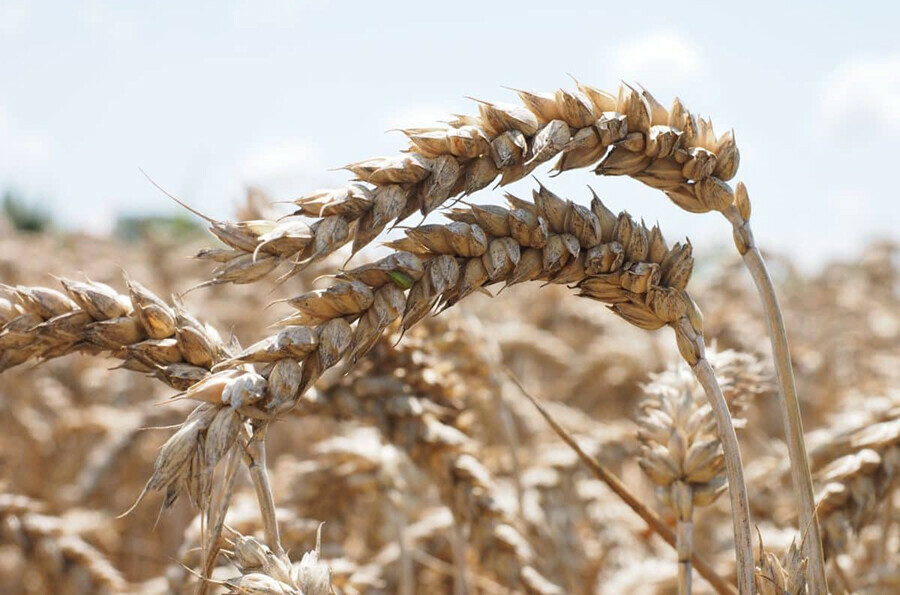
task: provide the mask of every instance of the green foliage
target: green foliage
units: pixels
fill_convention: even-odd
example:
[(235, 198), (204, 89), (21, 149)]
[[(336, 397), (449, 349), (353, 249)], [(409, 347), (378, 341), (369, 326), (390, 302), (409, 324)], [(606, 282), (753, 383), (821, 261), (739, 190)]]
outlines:
[(115, 226), (114, 235), (122, 240), (132, 241), (148, 237), (166, 237), (181, 240), (204, 233), (202, 227), (186, 215), (179, 214), (172, 216), (150, 215), (127, 215), (118, 217)]
[(37, 205), (31, 204), (18, 194), (10, 190), (4, 192), (2, 204), (3, 214), (17, 229), (28, 232), (44, 232), (53, 226), (52, 216), (48, 211)]

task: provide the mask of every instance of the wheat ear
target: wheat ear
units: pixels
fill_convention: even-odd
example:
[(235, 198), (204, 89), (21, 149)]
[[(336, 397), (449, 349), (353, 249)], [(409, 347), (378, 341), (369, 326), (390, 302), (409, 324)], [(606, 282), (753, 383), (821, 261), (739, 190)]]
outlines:
[[(110, 352), (123, 361), (122, 367), (152, 373), (173, 387), (203, 392), (209, 402), (201, 403), (163, 446), (152, 475), (138, 501), (150, 490), (165, 490), (164, 508), (171, 506), (184, 488), (210, 522), (214, 516), (208, 506), (211, 499), (213, 473), (217, 464), (240, 438), (246, 419), (267, 419), (253, 406), (265, 388), (265, 379), (241, 366), (222, 376), (209, 378), (209, 368), (229, 355), (229, 351), (214, 328), (198, 321), (177, 302), (174, 309), (139, 283), (126, 277), (130, 296), (121, 295), (105, 284), (60, 279), (66, 293), (46, 288), (20, 286), (6, 290), (17, 298), (20, 314), (8, 322), (0, 332), (0, 367), (20, 364), (32, 358), (49, 359), (77, 351)], [(282, 555), (266, 469), (263, 442), (266, 430), (263, 424), (246, 443), (245, 457), (258, 497), (267, 539), (274, 550)], [(221, 524), (215, 521), (207, 543), (213, 550), (218, 548)]]
[(650, 479), (657, 485), (660, 498), (674, 511), (676, 519), (676, 548), (678, 556), (678, 577), (679, 591), (682, 595), (691, 593), (691, 571), (690, 560), (693, 548), (693, 512), (695, 507), (710, 505), (725, 490), (724, 459), (720, 440), (715, 434), (715, 420), (708, 405), (695, 399), (690, 386), (682, 386), (671, 392), (658, 393), (640, 405), (641, 413), (637, 420), (642, 448), (639, 464)]
[[(322, 190), (294, 200), (297, 210), (284, 220), (217, 221), (195, 212), (210, 223), (210, 231), (230, 248), (203, 251), (197, 256), (219, 263), (208, 284), (254, 282), (264, 277), (284, 261), (292, 261), (291, 275), (351, 242), (353, 254), (371, 242), (392, 222), (402, 220), (416, 212), (431, 213), (453, 197), (471, 194), (488, 186), (499, 176), (500, 186), (522, 179), (540, 165), (559, 155), (555, 170), (560, 172), (601, 162), (597, 172), (609, 175), (629, 175), (667, 192), (674, 201), (696, 212), (708, 211), (732, 200), (732, 191), (725, 182), (735, 174), (740, 157), (731, 132), (716, 137), (711, 122), (694, 117), (677, 98), (667, 111), (646, 91), (622, 85), (616, 95), (579, 83), (576, 91), (560, 90), (549, 96), (519, 91), (525, 106), (478, 101), (478, 116), (459, 116), (445, 125), (401, 131), (411, 140), (407, 153), (393, 157), (379, 157), (345, 165), (358, 181), (342, 189)], [(308, 222), (296, 216), (311, 218)]]

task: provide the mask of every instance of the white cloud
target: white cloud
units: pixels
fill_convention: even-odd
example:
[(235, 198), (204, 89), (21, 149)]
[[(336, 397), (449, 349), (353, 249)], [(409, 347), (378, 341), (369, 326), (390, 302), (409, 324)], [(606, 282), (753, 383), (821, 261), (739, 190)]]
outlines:
[(634, 80), (646, 85), (656, 87), (664, 84), (681, 83), (698, 78), (704, 74), (706, 67), (701, 51), (697, 45), (690, 40), (674, 33), (661, 32), (623, 44), (613, 51), (611, 63), (615, 74), (625, 80)]
[(818, 114), (820, 123), (830, 132), (852, 133), (857, 131), (869, 134), (874, 130), (887, 129), (893, 132), (900, 132), (900, 55), (861, 57), (848, 61), (838, 66), (827, 79), (821, 97)]

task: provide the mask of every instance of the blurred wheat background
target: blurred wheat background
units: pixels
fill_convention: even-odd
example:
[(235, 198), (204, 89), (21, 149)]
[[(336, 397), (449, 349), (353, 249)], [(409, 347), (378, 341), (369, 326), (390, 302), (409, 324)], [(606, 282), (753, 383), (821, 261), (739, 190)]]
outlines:
[[(329, 168), (396, 149), (405, 139), (387, 131), (474, 111), (465, 95), (496, 99), (508, 87), (550, 89), (569, 83), (566, 73), (591, 81), (638, 80), (664, 99), (678, 95), (726, 130), (734, 127), (742, 152), (741, 178), (753, 187), (755, 232), (770, 264), (785, 312), (815, 485), (832, 591), (891, 594), (900, 590), (900, 538), (895, 477), (900, 468), (900, 220), (891, 175), (900, 127), (900, 48), (890, 30), (897, 7), (863, 11), (826, 3), (811, 20), (809, 8), (760, 3), (737, 9), (703, 2), (676, 12), (657, 2), (613, 8), (578, 2), (560, 8), (528, 3), (340, 7), (309, 3), (247, 2), (151, 8), (116, 2), (52, 3), (0, 1), (0, 103), (0, 282), (8, 286), (55, 286), (51, 275), (98, 281), (127, 294), (122, 271), (165, 299), (209, 279), (209, 264), (188, 258), (213, 243), (196, 219), (141, 177), (138, 167), (205, 214), (234, 220), (271, 219), (287, 211), (276, 204), (347, 179)], [(315, 546), (322, 521), (320, 556), (338, 593), (475, 593), (675, 593), (679, 583), (675, 553), (562, 443), (507, 375), (507, 368), (584, 447), (673, 528), (681, 521), (643, 462), (652, 448), (647, 399), (666, 402), (668, 387), (688, 385), (669, 334), (643, 332), (557, 285), (507, 288), (492, 299), (479, 294), (404, 333), (395, 325), (356, 366), (339, 365), (316, 382), (316, 406), (282, 416), (269, 433), (268, 461), (283, 546), (296, 561)], [(153, 378), (121, 369), (108, 357), (81, 353), (0, 372), (0, 591), (5, 593), (196, 592), (202, 538), (201, 517), (186, 497), (158, 516), (162, 495), (154, 494), (123, 518), (151, 475), (160, 447), (193, 408), (185, 401), (165, 402), (176, 391)], [(707, 347), (736, 419), (755, 530), (772, 558), (756, 562), (763, 571), (790, 565), (796, 515), (764, 316), (723, 221), (686, 215), (637, 183), (573, 172), (553, 181), (554, 190), (577, 201), (588, 182), (615, 207), (664, 226), (668, 237), (694, 239), (696, 263), (690, 290), (703, 308)], [(246, 346), (266, 337), (284, 312), (266, 305), (323, 286), (316, 278), (341, 268), (349, 251), (324, 258), (287, 282), (205, 287), (184, 296), (186, 310)], [(722, 577), (735, 574), (728, 498), (721, 498), (693, 512), (694, 546)], [(239, 473), (226, 525), (243, 535), (263, 536), (253, 484)], [(222, 580), (236, 573), (223, 559), (213, 576)], [(696, 576), (693, 592), (714, 592), (703, 576)], [(386, 253), (373, 247), (355, 258), (363, 263)], [(482, 201), (500, 205), (502, 192), (486, 192)], [(527, 196), (532, 179), (508, 187)], [(0, 327), (21, 313), (0, 310)], [(536, 573), (522, 583), (522, 565)]]

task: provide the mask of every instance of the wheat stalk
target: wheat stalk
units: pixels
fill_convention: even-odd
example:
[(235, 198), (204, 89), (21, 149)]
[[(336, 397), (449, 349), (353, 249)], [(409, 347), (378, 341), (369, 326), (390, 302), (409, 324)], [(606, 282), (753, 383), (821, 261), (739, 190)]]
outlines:
[(827, 592), (827, 583), (825, 578), (823, 538), (816, 513), (811, 473), (804, 439), (799, 399), (797, 393), (786, 330), (781, 309), (774, 286), (760, 251), (756, 244), (750, 225), (751, 207), (748, 193), (743, 183), (738, 183), (734, 202), (719, 210), (732, 223), (735, 245), (754, 281), (765, 313), (779, 388), (779, 397), (791, 464), (792, 479), (799, 509), (800, 528), (808, 527), (809, 534), (804, 544), (805, 553), (810, 561), (810, 585), (817, 591)]

